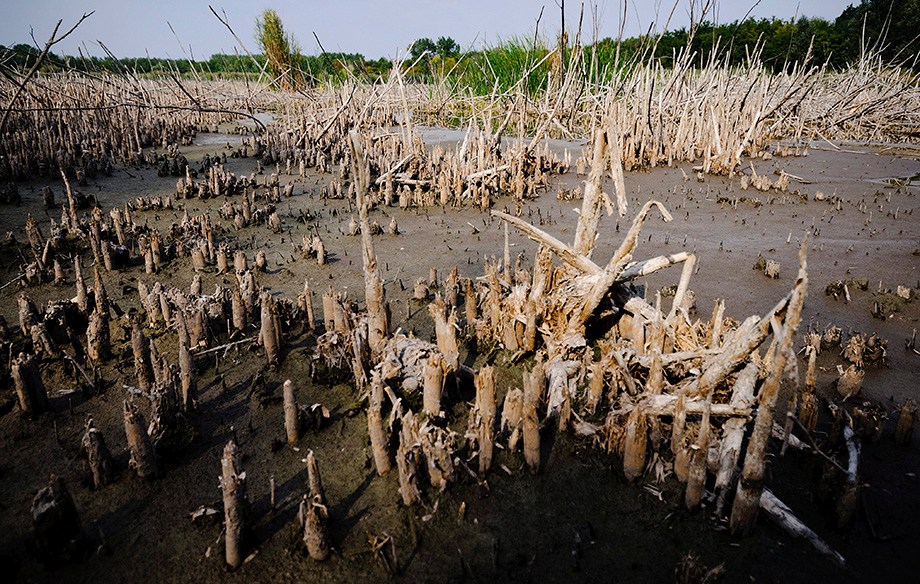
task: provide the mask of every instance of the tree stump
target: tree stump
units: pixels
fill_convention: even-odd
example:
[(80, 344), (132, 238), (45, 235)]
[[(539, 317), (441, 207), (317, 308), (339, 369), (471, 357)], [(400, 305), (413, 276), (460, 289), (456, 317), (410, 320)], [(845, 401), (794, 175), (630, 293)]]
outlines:
[(243, 532), (245, 527), (246, 501), (246, 478), (241, 466), (241, 456), (235, 442), (232, 438), (225, 447), (221, 461), (222, 474), (221, 479), (225, 517), (225, 560), (232, 569), (236, 569), (241, 566), (245, 557), (243, 549)]
[(283, 383), (283, 400), (284, 422), (286, 436), (289, 443), (296, 442), (300, 437), (300, 425), (299, 410), (295, 396), (295, 389), (290, 379)]
[(145, 426), (143, 416), (131, 402), (124, 401), (124, 421), (126, 434), (130, 452), (129, 466), (135, 469), (140, 478), (154, 478), (157, 473), (157, 464), (154, 450)]
[(114, 469), (114, 463), (101, 432), (95, 426), (91, 415), (87, 421), (84, 434), (81, 441), (81, 450), (85, 460), (85, 473), (91, 478), (94, 489), (98, 489), (108, 484), (111, 480)]
[(31, 511), (32, 523), (35, 533), (35, 549), (43, 559), (53, 562), (74, 559), (86, 542), (77, 509), (63, 479), (52, 474), (49, 485), (38, 492), (33, 500)]
[(331, 547), (328, 531), (328, 509), (316, 461), (312, 449), (307, 456), (308, 483), (310, 488), (310, 494), (301, 504), (301, 513), (304, 525), (303, 539), (311, 558), (317, 561), (325, 561), (331, 555)]
[(372, 375), (367, 419), (370, 439), (378, 476), (383, 476), (392, 469), (387, 449), (387, 439), (382, 420), (383, 385), (378, 372), (374, 371)]
[(11, 367), (11, 374), (22, 412), (33, 418), (38, 416), (49, 409), (49, 401), (46, 389), (42, 380), (35, 358), (31, 355), (21, 353), (13, 361)]
[(916, 403), (911, 399), (907, 399), (904, 404), (898, 407), (898, 419), (894, 434), (894, 440), (896, 444), (905, 445), (910, 444), (914, 427), (916, 424), (918, 416), (918, 411)]
[(532, 473), (538, 473), (540, 466), (540, 444), (539, 423), (537, 412), (539, 397), (535, 385), (537, 381), (533, 373), (525, 371), (523, 375), (524, 393), (522, 414), (523, 444), (525, 460)]
[(475, 378), (476, 394), (476, 404), (475, 414), (478, 419), (479, 463), (479, 473), (483, 475), (488, 472), (492, 462), (494, 442), (494, 431), (496, 412), (496, 394), (494, 368), (487, 365), (480, 369)]

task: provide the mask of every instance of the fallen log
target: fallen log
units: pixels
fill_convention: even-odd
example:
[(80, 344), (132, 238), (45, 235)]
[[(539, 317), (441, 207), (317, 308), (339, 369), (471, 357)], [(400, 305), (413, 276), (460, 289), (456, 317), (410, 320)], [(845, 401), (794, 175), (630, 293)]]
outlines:
[(834, 561), (839, 567), (846, 567), (846, 561), (839, 553), (834, 550), (813, 531), (792, 514), (794, 513), (768, 489), (764, 488), (759, 496), (759, 507), (765, 514), (767, 518), (793, 538), (802, 539), (812, 544), (818, 552)]

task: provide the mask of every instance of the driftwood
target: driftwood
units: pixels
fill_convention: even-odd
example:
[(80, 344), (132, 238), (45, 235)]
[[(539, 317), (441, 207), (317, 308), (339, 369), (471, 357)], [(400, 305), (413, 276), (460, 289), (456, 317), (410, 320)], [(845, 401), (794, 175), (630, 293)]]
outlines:
[(831, 559), (840, 567), (846, 567), (846, 560), (828, 545), (816, 534), (797, 518), (793, 514), (790, 509), (771, 492), (765, 487), (759, 497), (759, 507), (766, 517), (792, 537), (805, 540), (812, 544), (818, 552)]

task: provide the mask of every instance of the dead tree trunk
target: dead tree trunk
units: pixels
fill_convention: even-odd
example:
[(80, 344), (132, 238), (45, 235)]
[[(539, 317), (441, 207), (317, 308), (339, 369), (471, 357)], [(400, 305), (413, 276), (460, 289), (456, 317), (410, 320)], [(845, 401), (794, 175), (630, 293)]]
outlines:
[(266, 355), (266, 359), (269, 367), (273, 370), (278, 366), (279, 360), (279, 341), (278, 332), (275, 327), (274, 310), (274, 303), (271, 295), (267, 292), (263, 292), (261, 302), (261, 329), (260, 336)]
[(325, 561), (331, 555), (331, 547), (328, 531), (328, 508), (322, 486), (317, 464), (312, 449), (307, 456), (308, 481), (310, 489), (309, 498), (301, 503), (301, 510), (304, 526), (303, 539), (311, 558), (317, 561)]
[(408, 412), (403, 417), (399, 437), (399, 445), (397, 451), (397, 464), (400, 486), (400, 493), (404, 504), (408, 507), (420, 501), (421, 497), (419, 489), (418, 473), (420, 458), (420, 443), (417, 420), (412, 412)]
[(324, 324), (324, 328), (326, 332), (334, 330), (335, 326), (334, 316), (336, 304), (334, 291), (330, 288), (328, 291), (322, 295), (323, 314)]
[(523, 375), (524, 390), (522, 424), (523, 444), (525, 460), (532, 473), (538, 473), (540, 466), (540, 446), (539, 423), (537, 412), (539, 400), (538, 390), (535, 386), (535, 377), (532, 373), (525, 371)]
[(366, 303), (368, 318), (368, 342), (372, 356), (376, 359), (382, 354), (388, 334), (388, 325), (386, 299), (383, 283), (379, 270), (368, 218), (366, 196), (369, 180), (365, 173), (366, 169), (363, 152), (358, 134), (353, 129), (349, 135), (356, 186), (356, 203), (358, 207), (361, 233)]
[(896, 444), (905, 445), (909, 444), (911, 440), (914, 427), (917, 421), (917, 405), (912, 399), (908, 399), (898, 409), (898, 419), (894, 434), (894, 440)]
[(467, 326), (471, 326), (478, 316), (478, 303), (475, 288), (471, 279), (467, 278), (464, 282), (465, 308), (466, 322)]
[[(740, 457), (747, 419), (743, 417), (732, 417), (723, 424), (723, 435), (720, 450), (720, 461), (715, 484), (716, 501), (715, 515), (722, 517), (726, 503), (736, 476), (736, 471)], [(753, 406), (755, 386), (760, 367), (759, 359), (754, 359), (744, 368), (735, 381), (730, 405), (741, 407), (748, 407)]]
[(707, 458), (709, 450), (709, 444), (712, 394), (710, 393), (707, 398), (696, 443), (693, 447), (685, 496), (685, 503), (688, 509), (693, 510), (698, 507), (703, 497), (707, 468)]
[(423, 409), (431, 416), (437, 416), (440, 412), (440, 404), (444, 381), (444, 373), (442, 359), (439, 354), (433, 353), (426, 361), (424, 365), (423, 376), (424, 380), (423, 387)]
[(129, 466), (135, 469), (140, 478), (153, 478), (157, 473), (157, 465), (154, 450), (145, 426), (143, 416), (132, 403), (124, 401), (124, 421), (126, 434), (130, 452)]
[(459, 367), (459, 350), (456, 337), (456, 316), (454, 310), (446, 305), (440, 294), (437, 294), (434, 303), (429, 304), (429, 312), (435, 324), (435, 330), (438, 348), (444, 358), (444, 364), (448, 372), (456, 372)]
[(181, 388), (182, 392), (181, 399), (182, 410), (187, 412), (195, 410), (197, 406), (197, 371), (194, 358), (189, 350), (184, 337), (180, 334), (178, 356), (179, 360)]
[(607, 147), (606, 132), (598, 128), (595, 133), (592, 167), (586, 182), (582, 208), (576, 229), (574, 248), (576, 252), (590, 258), (593, 249), (601, 211), (601, 206), (607, 196), (602, 193), (604, 174), (607, 163), (606, 153)]
[(13, 361), (11, 367), (11, 374), (22, 412), (31, 417), (36, 417), (49, 409), (49, 401), (46, 389), (41, 377), (35, 358), (31, 355), (21, 353)]
[(90, 317), (87, 332), (87, 353), (92, 360), (97, 363), (108, 358), (111, 353), (108, 315), (97, 306)]
[(110, 482), (114, 468), (114, 464), (102, 434), (95, 426), (91, 416), (87, 421), (84, 434), (81, 441), (81, 449), (85, 459), (86, 474), (91, 478), (94, 488), (99, 489)]
[(286, 436), (289, 443), (296, 442), (300, 437), (299, 410), (295, 396), (295, 389), (290, 379), (283, 383), (283, 399), (284, 421)]
[(496, 394), (494, 368), (487, 365), (480, 369), (475, 378), (476, 394), (476, 413), (478, 420), (479, 462), (479, 472), (481, 476), (487, 473), (492, 464), (494, 441), (494, 430), (496, 414)]
[(640, 476), (645, 468), (647, 452), (647, 419), (641, 407), (637, 407), (630, 413), (627, 423), (624, 444), (624, 452), (623, 469), (627, 480), (631, 482)]
[(241, 456), (235, 442), (232, 438), (225, 447), (221, 461), (222, 472), (221, 479), (225, 520), (225, 560), (232, 570), (241, 566), (245, 557), (243, 547), (243, 532), (245, 527), (246, 487), (246, 479), (241, 467)]
[(73, 553), (79, 544), (83, 543), (84, 536), (79, 515), (72, 498), (63, 479), (53, 474), (49, 485), (38, 492), (33, 500), (31, 511), (32, 523), (35, 534), (35, 548), (43, 559), (54, 561), (64, 560), (69, 553)]
[(837, 517), (837, 528), (842, 529), (850, 524), (855, 516), (859, 499), (859, 486), (858, 475), (859, 449), (855, 441), (855, 433), (848, 424), (843, 430), (844, 437), (848, 454), (848, 463), (844, 489), (835, 506), (835, 510)]
[(808, 361), (806, 374), (802, 394), (802, 402), (800, 410), (800, 415), (802, 423), (809, 431), (813, 431), (817, 425), (818, 405), (818, 399), (815, 391), (817, 381), (815, 372), (817, 351), (814, 347), (808, 346), (806, 350)]
[(372, 375), (368, 414), (367, 415), (369, 434), (378, 475), (383, 476), (391, 470), (391, 464), (387, 450), (387, 438), (383, 427), (382, 416), (383, 387), (378, 372), (374, 371)]
[(76, 302), (81, 311), (85, 314), (88, 309), (88, 295), (86, 286), (83, 279), (81, 261), (80, 256), (75, 256), (74, 259), (75, 281), (76, 289)]
[(150, 392), (154, 379), (150, 351), (150, 341), (143, 332), (138, 321), (134, 320), (132, 327), (132, 349), (134, 357), (134, 365), (138, 388), (145, 392)]
[(806, 249), (807, 241), (806, 237), (799, 252), (800, 260), (800, 268), (797, 281), (793, 289), (783, 327), (775, 326), (774, 334), (781, 337), (776, 344), (776, 350), (773, 356), (773, 366), (762, 386), (758, 397), (759, 405), (755, 426), (747, 448), (742, 476), (737, 489), (730, 520), (730, 530), (735, 535), (746, 535), (752, 529), (760, 503), (760, 497), (763, 487), (764, 467), (767, 441), (771, 433), (773, 422), (773, 414), (779, 391), (780, 382), (784, 374), (787, 357), (791, 353), (800, 320), (802, 307), (807, 293)]

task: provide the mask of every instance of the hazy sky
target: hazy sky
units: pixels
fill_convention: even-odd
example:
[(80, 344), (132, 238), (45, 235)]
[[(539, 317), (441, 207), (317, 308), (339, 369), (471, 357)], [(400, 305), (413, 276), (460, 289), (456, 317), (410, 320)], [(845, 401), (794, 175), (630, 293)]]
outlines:
[[(542, 6), (546, 6), (540, 25), (541, 34), (556, 34), (561, 26), (558, 0), (279, 0), (263, 2), (248, 0), (210, 0), (217, 12), (225, 11), (233, 28), (248, 49), (254, 52), (253, 21), (264, 8), (274, 8), (307, 54), (318, 54), (314, 31), (327, 51), (361, 53), (367, 58), (394, 57), (418, 37), (452, 36), (464, 49), (514, 35), (531, 36)], [(207, 2), (164, 0), (141, 2), (135, 0), (5, 0), (0, 19), (0, 44), (32, 43), (30, 31), (41, 46), (46, 41), (58, 19), (63, 19), (62, 30), (68, 29), (85, 12), (96, 12), (53, 51), (58, 54), (77, 54), (78, 47), (93, 55), (104, 55), (96, 41), (100, 41), (119, 57), (153, 56), (183, 58), (183, 51), (167, 23), (171, 24), (186, 51), (198, 59), (207, 59), (212, 53), (232, 53), (236, 43), (227, 29), (211, 14)], [(847, 6), (860, 0), (763, 0), (751, 11), (751, 16), (790, 19), (797, 14), (833, 19)], [(656, 19), (662, 26), (675, 0), (628, 0), (624, 37), (643, 33)], [(599, 38), (617, 36), (621, 20), (623, 1), (597, 0)], [(756, 0), (738, 1), (721, 1), (709, 20), (728, 22), (744, 17)], [(689, 20), (689, 0), (679, 0), (669, 28), (684, 26)], [(574, 35), (582, 3), (570, 0), (566, 4), (566, 26)], [(589, 43), (593, 36), (591, 2), (585, 2), (583, 39)]]

